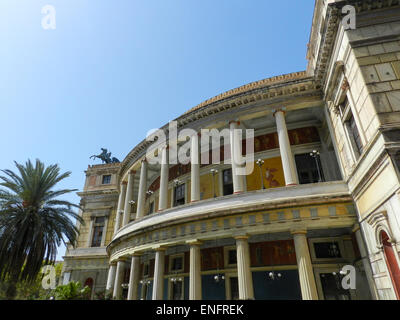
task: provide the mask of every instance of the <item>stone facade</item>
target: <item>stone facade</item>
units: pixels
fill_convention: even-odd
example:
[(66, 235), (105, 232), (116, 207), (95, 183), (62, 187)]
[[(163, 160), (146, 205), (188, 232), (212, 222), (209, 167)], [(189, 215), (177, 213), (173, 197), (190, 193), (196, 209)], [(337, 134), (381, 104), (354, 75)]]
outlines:
[[(193, 155), (189, 164), (153, 165), (145, 153), (155, 142), (143, 141), (130, 152), (121, 164), (101, 165), (88, 167), (84, 190), (80, 193), (85, 223), (75, 247), (69, 246), (65, 256), (64, 281), (71, 279), (92, 283), (93, 293), (108, 290), (115, 298), (148, 299), (400, 299), (400, 221), (398, 214), (400, 207), (400, 1), (316, 1), (307, 58), (308, 70), (254, 82), (212, 98), (193, 108), (177, 119), (178, 130), (211, 128), (229, 130), (231, 155), (240, 154), (245, 145), (237, 144), (234, 129), (255, 129), (254, 149), (255, 155), (254, 170), (245, 176), (236, 175), (234, 164), (195, 164)], [(348, 264), (356, 268), (356, 289), (345, 290), (336, 284), (340, 279), (339, 271)], [(345, 29), (342, 10), (345, 5), (351, 5), (356, 13), (356, 29)], [(192, 153), (204, 160), (210, 155), (201, 151), (207, 142), (191, 143)], [(166, 160), (172, 152), (170, 148), (159, 151)], [(216, 152), (223, 154), (223, 147)]]

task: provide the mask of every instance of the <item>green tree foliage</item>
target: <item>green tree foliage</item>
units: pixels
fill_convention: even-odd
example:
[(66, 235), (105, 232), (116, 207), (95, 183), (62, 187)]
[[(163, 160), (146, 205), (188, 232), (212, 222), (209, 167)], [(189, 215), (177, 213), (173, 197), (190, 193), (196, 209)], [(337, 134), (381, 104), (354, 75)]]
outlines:
[(60, 174), (60, 168), (56, 165), (45, 166), (41, 161), (37, 160), (34, 166), (29, 159), (24, 166), (15, 162), (18, 173), (8, 170), (1, 170), (4, 175), (0, 177), (0, 204), (0, 281), (9, 283), (5, 294), (9, 300), (16, 297), (17, 282), (34, 283), (43, 264), (52, 264), (55, 260), (58, 246), (63, 242), (75, 243), (78, 234), (78, 230), (70, 218), (83, 222), (82, 218), (73, 210), (78, 206), (67, 201), (56, 199), (61, 196), (77, 190), (64, 189), (54, 190), (57, 184), (64, 179), (70, 176), (70, 172)]
[[(42, 284), (43, 276), (43, 269), (37, 276), (35, 280), (31, 282), (21, 281), (16, 284), (16, 292), (15, 299), (20, 300), (47, 300), (51, 298), (54, 294), (53, 290), (49, 289), (44, 289)], [(0, 282), (0, 300), (6, 299), (6, 292), (9, 284), (7, 280)], [(57, 263), (54, 265), (56, 276), (56, 283), (58, 283), (61, 276), (62, 269), (63, 263)]]
[(82, 287), (81, 283), (78, 281), (74, 282), (72, 281), (65, 285), (56, 286), (58, 287), (54, 290), (55, 298), (57, 300), (85, 300), (90, 298), (90, 294), (91, 290), (88, 286)]

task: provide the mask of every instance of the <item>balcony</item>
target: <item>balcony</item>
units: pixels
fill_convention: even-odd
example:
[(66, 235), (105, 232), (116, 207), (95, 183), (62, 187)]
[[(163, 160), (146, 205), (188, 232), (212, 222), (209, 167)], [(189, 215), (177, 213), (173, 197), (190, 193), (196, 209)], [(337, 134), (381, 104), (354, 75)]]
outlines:
[(277, 188), (247, 192), (240, 194), (233, 195), (209, 199), (164, 210), (164, 211), (143, 217), (128, 224), (119, 230), (113, 238), (115, 240), (130, 234), (180, 223), (188, 222), (208, 218), (219, 217), (225, 215), (231, 215), (237, 213), (281, 208), (290, 206), (313, 205), (333, 202), (351, 201), (351, 197), (346, 183), (342, 181), (334, 181)]

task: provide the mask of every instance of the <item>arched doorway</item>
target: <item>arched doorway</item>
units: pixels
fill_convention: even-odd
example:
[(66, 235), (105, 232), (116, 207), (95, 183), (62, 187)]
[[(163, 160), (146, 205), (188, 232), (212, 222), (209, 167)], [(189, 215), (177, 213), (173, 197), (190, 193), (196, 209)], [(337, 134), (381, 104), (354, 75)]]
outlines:
[(383, 246), (383, 250), (385, 257), (386, 262), (388, 269), (393, 285), (394, 290), (396, 294), (398, 300), (400, 300), (400, 269), (396, 259), (395, 253), (391, 244), (389, 240), (389, 237), (385, 231), (381, 231), (380, 238), (381, 236), (381, 242)]

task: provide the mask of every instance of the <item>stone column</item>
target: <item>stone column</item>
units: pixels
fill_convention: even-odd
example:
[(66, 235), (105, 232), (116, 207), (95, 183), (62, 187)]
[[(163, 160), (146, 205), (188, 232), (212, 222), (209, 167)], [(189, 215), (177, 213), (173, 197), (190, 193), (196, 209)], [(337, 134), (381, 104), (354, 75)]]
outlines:
[(185, 242), (190, 245), (190, 263), (189, 286), (189, 300), (202, 300), (201, 272), (201, 262), (200, 247), (202, 243), (196, 240)]
[(169, 172), (168, 151), (168, 147), (164, 147), (162, 150), (161, 164), (160, 183), (159, 200), (159, 204), (158, 211), (161, 211), (167, 209), (168, 195), (168, 186)]
[(117, 263), (115, 280), (113, 292), (113, 298), (116, 299), (120, 299), (121, 297), (122, 289), (121, 285), (122, 285), (123, 276), (125, 267), (124, 264), (126, 263), (122, 260), (119, 260)]
[(164, 273), (165, 264), (165, 248), (160, 247), (156, 249), (155, 261), (154, 278), (153, 285), (152, 300), (162, 300), (163, 298)]
[(276, 121), (279, 143), (280, 152), (283, 169), (284, 172), (285, 182), (287, 186), (293, 185), (297, 185), (298, 181), (296, 173), (296, 167), (293, 155), (292, 154), (288, 133), (285, 120), (285, 112), (279, 108), (274, 114)]
[(242, 149), (241, 136), (238, 131), (238, 126), (240, 123), (236, 121), (232, 121), (229, 123), (230, 127), (230, 135), (231, 157), (232, 174), (234, 194), (236, 194), (244, 192), (243, 176), (237, 174), (238, 168), (242, 167), (237, 163), (242, 157)]
[(131, 203), (129, 202), (133, 201), (134, 193), (134, 176), (136, 172), (137, 171), (130, 171), (128, 175), (128, 181), (126, 193), (124, 209), (123, 222), (123, 226), (127, 225), (128, 224), (130, 220), (131, 208)]
[(113, 289), (115, 280), (116, 272), (116, 264), (114, 263), (112, 264), (110, 264), (108, 274), (106, 288), (107, 291), (109, 291)]
[(191, 202), (195, 202), (200, 200), (200, 172), (199, 149), (199, 136), (198, 134), (191, 136), (191, 192)]
[(357, 223), (353, 228), (353, 232), (354, 232), (359, 250), (366, 275), (372, 298), (375, 300), (379, 300), (379, 296), (377, 292), (376, 286), (373, 277), (372, 269), (370, 264), (369, 255), (364, 243), (364, 241), (361, 232), (360, 227)]
[(235, 237), (236, 242), (237, 258), (238, 281), (239, 287), (239, 300), (247, 300), (254, 299), (254, 291), (253, 287), (252, 274), (250, 268), (250, 258), (249, 251), (248, 236), (242, 235), (244, 236), (239, 236)]
[(140, 254), (134, 254), (131, 259), (131, 263), (130, 276), (129, 282), (128, 295), (127, 300), (137, 300), (138, 298), (138, 288), (140, 273), (139, 275), (140, 261)]
[(143, 158), (141, 165), (140, 180), (139, 184), (138, 197), (137, 210), (136, 219), (142, 218), (144, 216), (145, 202), (146, 198), (147, 178), (147, 160)]
[(295, 249), (298, 268), (299, 278), (302, 296), (303, 300), (318, 300), (318, 295), (310, 255), (306, 235), (306, 230), (297, 230), (292, 232), (294, 239)]
[(122, 215), (124, 211), (123, 212), (125, 201), (127, 187), (127, 183), (125, 181), (121, 183), (117, 210), (116, 215), (116, 220), (114, 228), (114, 234), (116, 234), (120, 227), (121, 219), (121, 215)]

